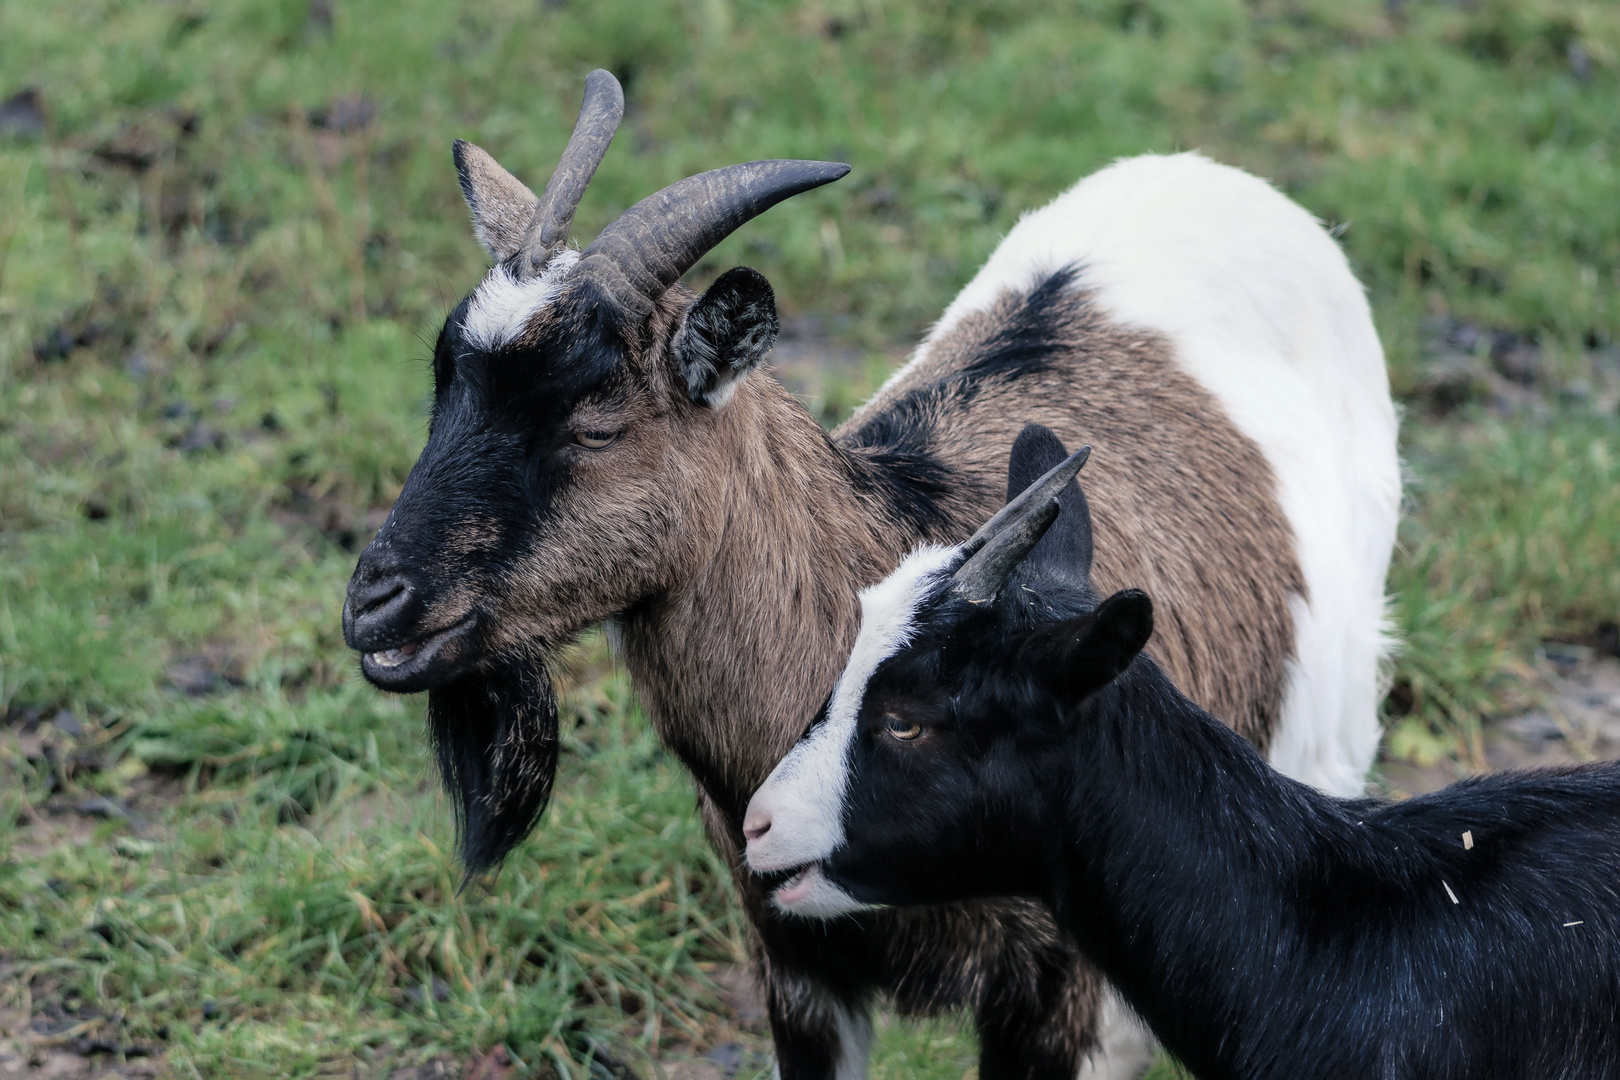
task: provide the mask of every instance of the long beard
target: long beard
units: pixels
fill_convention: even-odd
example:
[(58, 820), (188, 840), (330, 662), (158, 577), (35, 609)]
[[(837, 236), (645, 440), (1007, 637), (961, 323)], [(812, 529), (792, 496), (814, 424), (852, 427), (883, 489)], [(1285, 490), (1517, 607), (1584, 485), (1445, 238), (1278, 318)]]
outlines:
[(443, 784), (455, 803), (461, 857), (469, 873), (479, 873), (499, 865), (510, 851), (530, 833), (549, 800), (555, 778), (559, 750), (557, 705), (552, 683), (542, 663), (512, 663), (495, 671), (474, 674), (428, 693), (428, 728)]

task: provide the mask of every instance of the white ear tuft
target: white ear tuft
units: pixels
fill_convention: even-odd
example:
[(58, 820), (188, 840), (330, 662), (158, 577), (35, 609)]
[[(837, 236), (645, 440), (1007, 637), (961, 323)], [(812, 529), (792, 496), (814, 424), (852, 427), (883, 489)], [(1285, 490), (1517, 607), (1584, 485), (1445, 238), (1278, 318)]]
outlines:
[(532, 191), (503, 168), (483, 149), (462, 139), (453, 143), (453, 154), (463, 195), (471, 211), (475, 237), (497, 263), (505, 260), (521, 248), (538, 200)]

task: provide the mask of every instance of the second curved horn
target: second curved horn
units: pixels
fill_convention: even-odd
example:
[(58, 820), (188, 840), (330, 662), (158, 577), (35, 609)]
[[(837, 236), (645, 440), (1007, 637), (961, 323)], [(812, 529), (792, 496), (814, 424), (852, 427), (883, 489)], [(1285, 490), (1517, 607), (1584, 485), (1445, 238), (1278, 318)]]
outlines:
[(523, 247), (523, 269), (530, 274), (538, 273), (567, 241), (568, 231), (577, 208), (623, 117), (624, 103), (622, 89), (614, 76), (604, 69), (595, 69), (587, 76), (582, 106), (573, 132), (556, 169), (548, 181), (529, 224)]

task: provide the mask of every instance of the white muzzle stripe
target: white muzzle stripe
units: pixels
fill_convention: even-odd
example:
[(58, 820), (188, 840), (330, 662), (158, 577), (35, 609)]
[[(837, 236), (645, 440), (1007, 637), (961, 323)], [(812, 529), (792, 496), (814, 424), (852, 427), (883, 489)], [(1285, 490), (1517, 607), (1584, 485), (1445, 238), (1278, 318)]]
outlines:
[[(956, 548), (925, 546), (909, 554), (889, 577), (861, 592), (862, 622), (853, 651), (829, 701), (826, 718), (779, 763), (749, 803), (747, 819), (769, 821), (769, 829), (747, 843), (747, 862), (758, 873), (808, 867), (827, 858), (844, 842), (843, 807), (848, 785), (849, 750), (866, 686), (878, 666), (907, 643), (914, 629), (914, 614), (938, 573), (956, 559)], [(806, 915), (837, 914), (862, 907), (812, 867), (778, 892), (777, 904), (783, 909)]]

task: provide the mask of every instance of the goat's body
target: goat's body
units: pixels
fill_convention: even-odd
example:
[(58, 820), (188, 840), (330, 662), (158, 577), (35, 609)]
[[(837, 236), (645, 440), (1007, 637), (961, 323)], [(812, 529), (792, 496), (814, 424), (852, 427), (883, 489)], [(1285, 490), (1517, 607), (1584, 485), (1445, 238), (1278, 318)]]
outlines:
[(866, 918), (874, 905), (911, 907), (1005, 896), (1038, 899), (1156, 1035), (1200, 1080), (1475, 1080), (1620, 1078), (1620, 763), (1474, 779), (1402, 804), (1334, 796), (1280, 774), (1253, 745), (1182, 693), (1144, 650), (1155, 633), (1154, 603), (1130, 588), (1101, 599), (1092, 578), (1104, 550), (1076, 476), (1090, 450), (1070, 453), (1050, 430), (1031, 424), (1009, 454), (1009, 491), (1021, 493), (962, 546), (918, 548), (885, 580), (862, 591), (862, 623), (848, 662), (816, 721), (755, 794), (743, 821), (749, 866), (768, 879), (783, 913), (827, 919)]
[(1072, 723), (1075, 766), (1054, 794), (1051, 901), (1062, 923), (1191, 1071), (1205, 1080), (1339, 1080), (1356, 1077), (1480, 1080), (1495, 1077), (1620, 1077), (1620, 765), (1483, 778), (1393, 806), (1335, 799), (1275, 774), (1247, 746), (1179, 695), (1157, 671), (1141, 663), (1082, 709)]
[[(1365, 300), (1337, 248), (1305, 213), (1259, 180), (1192, 155), (1135, 159), (1107, 169), (1020, 223), (902, 371), (828, 441), (774, 383), (751, 379), (716, 422), (757, 425), (722, 437), (753, 448), (716, 496), (725, 522), (684, 583), (623, 616), (623, 655), (655, 726), (700, 780), (711, 835), (735, 862), (743, 804), (802, 729), (806, 704), (825, 696), (856, 634), (856, 591), (883, 576), (919, 541), (959, 541), (1001, 501), (1007, 447), (1029, 420), (1100, 449), (1092, 489), (1101, 546), (1099, 580), (1150, 587), (1170, 612), (1152, 649), (1194, 696), (1272, 753), (1285, 770), (1342, 792), (1358, 791), (1376, 744), (1375, 690), (1382, 637), (1382, 591), (1398, 497), (1393, 408)], [(1037, 908), (1021, 901), (873, 915), (856, 924), (812, 928), (771, 913), (757, 882), (742, 873), (737, 882), (763, 939), (779, 1045), (801, 1048), (805, 1076), (862, 1071), (838, 1046), (872, 991), (888, 992), (907, 1013), (975, 1005), (988, 1057), (1007, 1056), (1007, 1075), (1061, 1076), (1098, 1047), (1087, 1075), (1130, 1077), (1152, 1052)]]
[[(1023, 290), (1054, 269), (1072, 264), (1108, 319), (1167, 339), (1173, 363), (1212, 395), (1227, 419), (1258, 448), (1275, 479), (1275, 498), (1287, 520), (1306, 589), (1289, 601), (1294, 636), (1282, 692), (1281, 721), (1266, 744), (1272, 763), (1286, 774), (1344, 796), (1360, 792), (1378, 745), (1379, 666), (1386, 650), (1383, 591), (1401, 501), (1395, 419), (1382, 353), (1364, 295), (1339, 249), (1304, 210), (1255, 177), (1190, 154), (1128, 159), (1101, 171), (1022, 220), (947, 310), (916, 356), (857, 417), (884, 404), (932, 368), (931, 346), (1006, 290)], [(1199, 693), (1199, 681), (1169, 665), (1179, 685), (1228, 722), (1242, 722)], [(1139, 575), (1121, 583), (1144, 588), (1164, 605), (1176, 603), (1156, 582)], [(1087, 485), (1106, 484), (1111, 454), (1101, 453)], [(1046, 423), (1068, 441), (1092, 441), (1093, 432)], [(1106, 538), (1109, 511), (1095, 505), (1105, 555), (1119, 546)], [(1131, 537), (1132, 547), (1152, 547), (1153, 538)], [(1181, 468), (1184, 462), (1159, 462), (1160, 471)], [(1076, 397), (1093, 392), (1076, 379)], [(1012, 418), (1047, 423), (1033, 413)], [(1112, 585), (1104, 564), (1099, 583)], [(1165, 422), (1146, 413), (1135, 421)]]

